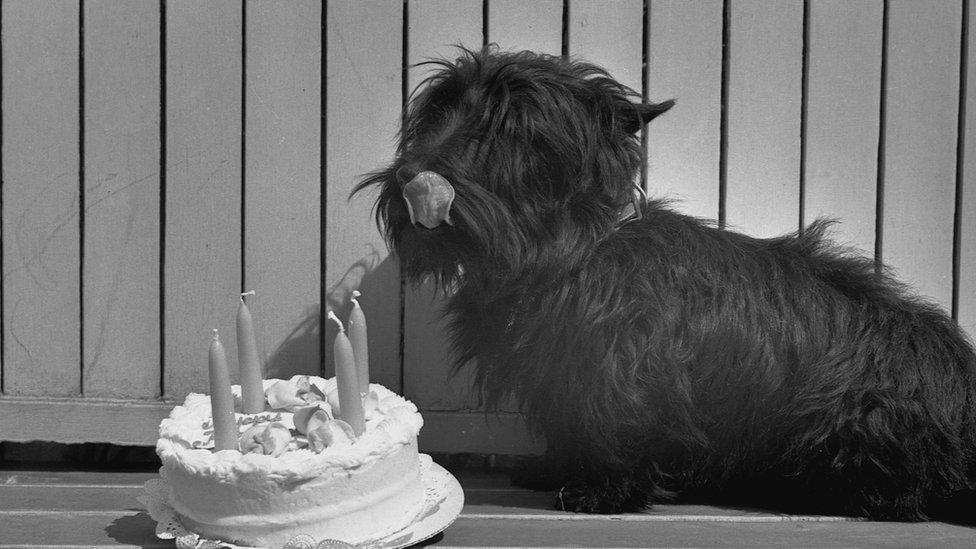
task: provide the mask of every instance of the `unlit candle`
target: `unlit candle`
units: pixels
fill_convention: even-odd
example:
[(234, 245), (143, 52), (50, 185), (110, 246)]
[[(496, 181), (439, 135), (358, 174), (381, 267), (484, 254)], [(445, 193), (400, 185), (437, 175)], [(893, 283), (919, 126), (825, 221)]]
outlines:
[(364, 394), (369, 392), (369, 366), (366, 319), (362, 309), (357, 299), (361, 294), (357, 291), (353, 291), (352, 298), (353, 307), (348, 320), (348, 336), (353, 350), (359, 383), (359, 391)]
[(265, 401), (262, 379), (263, 380), (254, 331), (252, 316), (244, 300), (245, 296), (255, 294), (251, 291), (241, 294), (236, 322), (238, 354), (240, 369), (241, 390), (243, 403), (242, 412), (246, 414), (253, 414), (263, 412)]
[(339, 414), (343, 420), (349, 424), (357, 436), (361, 435), (365, 429), (364, 412), (361, 399), (353, 349), (340, 321), (331, 310), (328, 315), (338, 326), (338, 332), (334, 341), (334, 355), (336, 379), (339, 401)]
[(214, 329), (209, 351), (209, 374), (211, 409), (212, 421), (214, 433), (214, 451), (237, 449), (238, 445), (238, 436), (236, 420), (234, 413), (233, 397), (225, 352), (219, 338), (218, 330)]

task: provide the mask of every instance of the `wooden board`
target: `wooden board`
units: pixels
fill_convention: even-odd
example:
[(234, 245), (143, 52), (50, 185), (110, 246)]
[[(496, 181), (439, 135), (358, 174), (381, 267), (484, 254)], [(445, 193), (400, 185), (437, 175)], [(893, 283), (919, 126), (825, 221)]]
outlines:
[[(236, 364), (235, 316), (241, 284), (241, 112), (242, 12), (240, 2), (221, 0), (204, 3), (176, 0), (166, 3), (166, 201), (163, 225), (165, 246), (164, 267), (164, 394), (182, 399), (188, 392), (208, 389), (207, 352), (212, 328), (219, 329), (230, 364)], [(237, 379), (237, 368), (231, 368), (233, 380)]]
[(501, 50), (517, 51), (527, 50), (554, 55), (560, 55), (562, 46), (562, 28), (563, 0), (538, 0), (531, 2), (516, 0), (493, 0), (488, 3), (487, 40), (498, 45)]
[[(454, 359), (450, 350), (446, 332), (447, 323), (441, 317), (442, 297), (436, 293), (431, 283), (416, 288), (407, 282), (404, 297), (404, 323), (403, 342), (404, 364), (404, 395), (418, 404), (423, 411), (469, 409), (474, 407), (475, 399), (470, 396), (471, 378), (467, 371), (455, 377), (450, 374)], [(408, 14), (408, 56), (407, 89), (411, 91), (429, 74), (430, 67), (412, 65), (433, 58), (455, 59), (458, 55), (454, 45), (460, 44), (475, 49), (483, 42), (481, 1), (475, 0), (428, 0), (411, 3)]]
[(151, 398), (159, 395), (160, 387), (160, 212), (160, 8), (155, 0), (137, 0), (120, 4), (111, 0), (90, 0), (84, 4), (85, 36), (85, 215), (83, 281), (84, 394), (91, 396)]
[(458, 46), (477, 51), (484, 42), (481, 4), (480, 0), (415, 0), (409, 3), (408, 19), (407, 54), (407, 91), (412, 94), (414, 90), (429, 74), (432, 68), (427, 66), (414, 66), (419, 63), (434, 59), (455, 60), (460, 54)]
[(677, 104), (649, 125), (648, 136), (647, 191), (652, 196), (676, 199), (675, 207), (687, 214), (714, 220), (718, 218), (720, 151), (723, 5), (721, 1), (687, 3), (653, 0), (648, 3), (647, 82), (647, 99), (653, 103), (675, 98)]
[(2, 4), (3, 62), (3, 190), (3, 389), (10, 394), (37, 395), (71, 395), (80, 392), (80, 265), (79, 170), (79, 1), (13, 0)]
[(771, 3), (759, 0), (740, 0), (729, 5), (728, 82), (728, 131), (727, 181), (725, 203), (727, 225), (731, 228), (762, 237), (797, 231), (799, 218), (799, 189), (803, 3), (799, 0), (785, 0)]
[(809, 28), (807, 107), (804, 222), (809, 223), (822, 215), (839, 221), (831, 235), (839, 242), (856, 248), (866, 255), (873, 256), (875, 243), (877, 170), (877, 156), (880, 122), (880, 96), (883, 14), (883, 1), (850, 3), (843, 0), (828, 0), (809, 3)]
[[(402, 41), (402, 2), (394, 0), (367, 2), (345, 0), (328, 2), (327, 25), (327, 89), (326, 196), (324, 246), (328, 307), (335, 308), (344, 321), (348, 312), (348, 297), (357, 287), (363, 294), (361, 303), (368, 317), (371, 379), (395, 391), (400, 391), (400, 286), (398, 265), (389, 256), (372, 214), (377, 191), (371, 190), (349, 198), (352, 189), (366, 173), (377, 169), (392, 160), (401, 104)], [(329, 322), (324, 331), (326, 337), (325, 370), (330, 377), (334, 369), (332, 344), (337, 329)]]
[[(966, 56), (969, 64), (966, 71), (964, 113), (964, 132), (962, 136), (963, 147), (960, 151), (963, 161), (960, 166), (961, 194), (957, 197), (960, 219), (958, 239), (959, 247), (957, 282), (958, 301), (955, 313), (960, 326), (976, 341), (976, 99), (971, 95), (976, 89), (976, 67), (971, 66), (976, 60), (976, 42), (971, 33), (968, 38)], [(976, 28), (976, 10), (969, 8), (968, 13), (968, 20), (964, 22), (971, 31)]]
[(258, 292), (247, 301), (255, 321), (255, 333), (266, 377), (288, 378), (297, 373), (316, 374), (320, 371), (321, 206), (320, 155), (321, 142), (322, 14), (319, 0), (247, 1), (245, 70), (244, 231), (244, 289)]
[(601, 66), (609, 71), (614, 78), (640, 93), (642, 88), (642, 46), (643, 8), (641, 0), (595, 0), (586, 2), (574, 2), (570, 4), (569, 15), (568, 43), (570, 55)]
[(949, 311), (952, 288), (953, 218), (955, 203), (955, 170), (956, 164), (961, 4), (950, 2), (919, 3), (908, 0), (894, 0), (889, 3), (889, 26), (887, 60), (885, 149), (884, 154), (884, 193), (882, 239), (882, 260), (894, 268), (899, 277)]
[(126, 445), (154, 446), (158, 437), (158, 427), (161, 420), (167, 416), (174, 406), (175, 402), (121, 400), (117, 399), (45, 397), (7, 397), (0, 398), (0, 431), (4, 441), (23, 442), (42, 440), (66, 443), (105, 442)]
[[(465, 469), (451, 471), (464, 491), (465, 503), (456, 521), (429, 543), (439, 547), (751, 547), (764, 548), (806, 546), (829, 548), (860, 546), (877, 547), (926, 547), (967, 548), (972, 546), (972, 528), (937, 522), (915, 523), (868, 522), (839, 517), (786, 515), (766, 510), (698, 505), (657, 505), (643, 512), (608, 515), (579, 514), (552, 509), (557, 498), (553, 492), (534, 492), (511, 486), (506, 474), (498, 471), (482, 472)], [(0, 548), (81, 547), (173, 547), (173, 540), (158, 540), (155, 535), (156, 524), (138, 500), (146, 474), (104, 472), (98, 473), (51, 473), (19, 470), (16, 474), (0, 476), (0, 521), (5, 529)]]

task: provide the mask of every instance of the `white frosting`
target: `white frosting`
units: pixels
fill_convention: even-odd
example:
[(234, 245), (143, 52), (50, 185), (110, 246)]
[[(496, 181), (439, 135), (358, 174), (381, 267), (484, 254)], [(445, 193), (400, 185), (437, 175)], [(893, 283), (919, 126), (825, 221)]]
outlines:
[[(322, 538), (333, 537), (352, 543), (407, 526), (423, 502), (424, 490), (420, 478), (416, 439), (423, 422), (416, 406), (380, 385), (370, 384), (370, 391), (375, 393), (377, 404), (367, 408), (366, 430), (354, 443), (336, 444), (316, 453), (293, 440), (289, 450), (277, 457), (229, 450), (214, 452), (210, 429), (210, 398), (206, 395), (192, 393), (161, 422), (157, 451), (163, 463), (162, 473), (172, 486), (170, 502), (188, 526), (201, 534), (208, 534), (239, 543), (280, 546), (301, 532)], [(259, 415), (237, 414), (239, 433), (249, 429), (255, 420), (277, 422), (294, 429), (293, 412), (267, 409)], [(335, 392), (335, 380), (308, 376), (309, 381), (326, 397)], [(240, 387), (234, 386), (236, 406), (240, 408)], [(265, 389), (280, 380), (265, 380)], [(319, 405), (328, 410), (328, 399)]]

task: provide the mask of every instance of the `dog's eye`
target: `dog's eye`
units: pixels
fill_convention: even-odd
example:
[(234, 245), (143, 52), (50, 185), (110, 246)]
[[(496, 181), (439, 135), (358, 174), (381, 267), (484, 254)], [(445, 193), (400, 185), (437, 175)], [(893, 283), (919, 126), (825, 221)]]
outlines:
[(395, 173), (395, 177), (398, 183), (403, 185), (409, 182), (416, 175), (413, 170), (404, 165), (398, 168)]

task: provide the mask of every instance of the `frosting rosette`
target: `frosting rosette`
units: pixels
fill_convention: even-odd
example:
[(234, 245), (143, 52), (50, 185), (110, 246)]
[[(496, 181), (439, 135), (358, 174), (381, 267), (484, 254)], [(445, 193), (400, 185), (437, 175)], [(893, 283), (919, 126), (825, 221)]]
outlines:
[(276, 380), (272, 383), (265, 383), (264, 392), (269, 406), (273, 409), (285, 409), (291, 411), (313, 404), (324, 401), (326, 396), (319, 387), (311, 382), (310, 376), (300, 375), (287, 380)]

